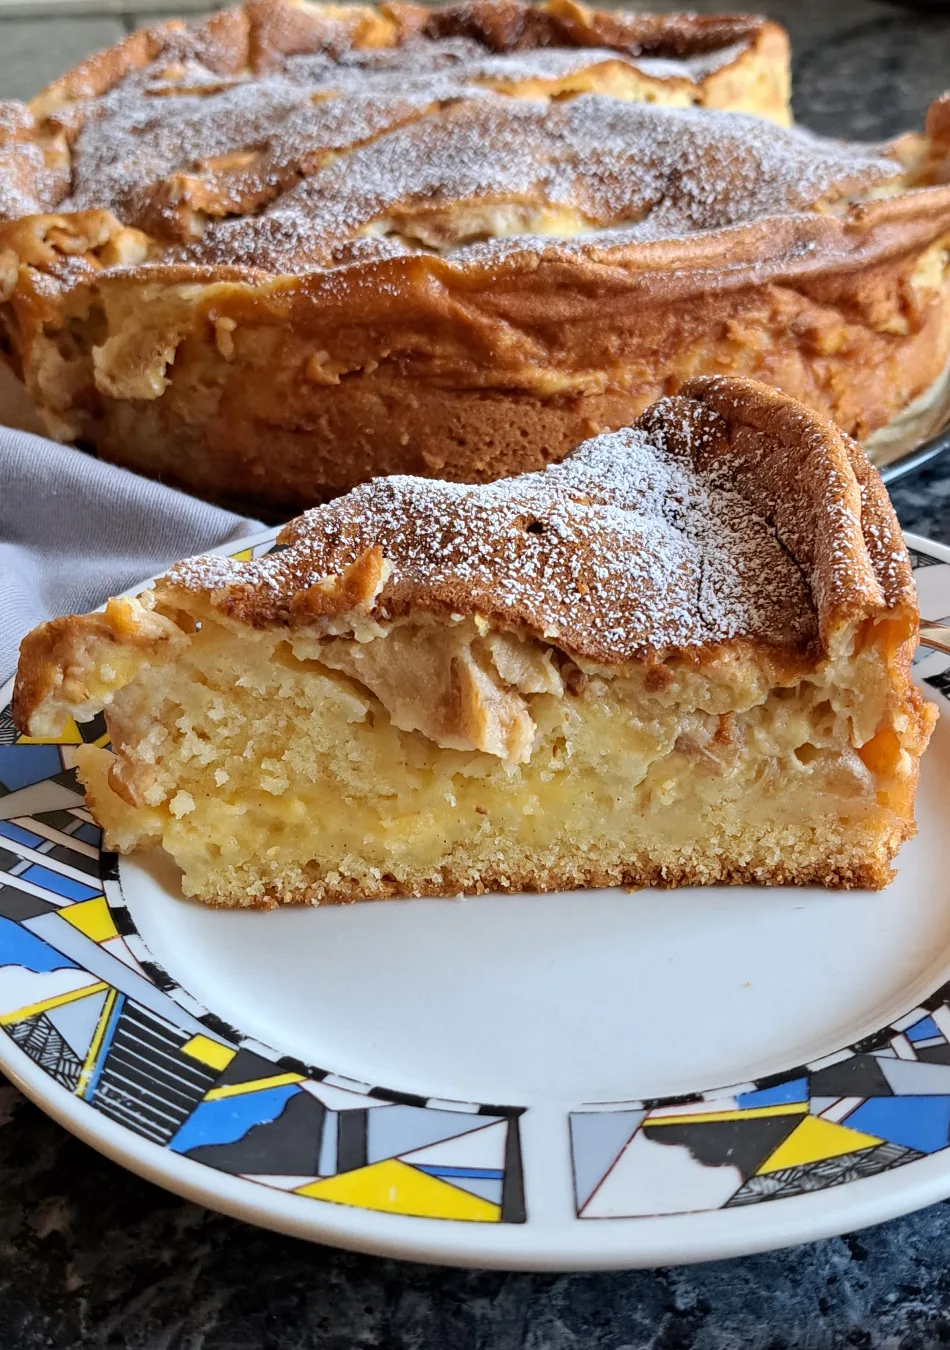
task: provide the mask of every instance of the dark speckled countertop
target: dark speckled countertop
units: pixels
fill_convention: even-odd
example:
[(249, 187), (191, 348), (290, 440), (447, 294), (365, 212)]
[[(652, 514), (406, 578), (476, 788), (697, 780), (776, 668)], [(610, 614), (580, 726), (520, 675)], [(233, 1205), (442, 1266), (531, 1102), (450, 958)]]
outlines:
[[(131, 1347), (137, 1350), (564, 1350), (919, 1350), (950, 1345), (950, 1202), (859, 1234), (769, 1255), (689, 1268), (600, 1275), (536, 1275), (452, 1271), (346, 1254), (265, 1233), (191, 1205), (136, 1179), (70, 1137), (9, 1087), (0, 1087), (0, 1350)], [(763, 7), (790, 28), (796, 45), (796, 110), (799, 121), (827, 133), (880, 138), (919, 123), (928, 101), (950, 83), (950, 4), (936, 2), (911, 8), (872, 0), (779, 0)], [(894, 488), (892, 496), (905, 527), (950, 542), (950, 456)]]

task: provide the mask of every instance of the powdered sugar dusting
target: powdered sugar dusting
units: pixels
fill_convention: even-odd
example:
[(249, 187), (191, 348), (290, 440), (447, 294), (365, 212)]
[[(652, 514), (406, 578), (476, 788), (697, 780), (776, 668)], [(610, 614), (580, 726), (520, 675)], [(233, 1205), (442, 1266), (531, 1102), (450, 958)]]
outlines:
[(745, 636), (800, 650), (814, 639), (818, 628), (809, 585), (768, 524), (717, 467), (696, 467), (704, 443), (724, 436), (721, 420), (682, 400), (669, 400), (649, 433), (636, 426), (588, 440), (558, 466), (481, 487), (402, 477), (377, 480), (328, 505), (313, 510), (289, 527), (289, 549), (242, 566), (220, 558), (193, 560), (176, 568), (169, 579), (174, 586), (214, 592), (216, 602), (257, 622), (281, 622), (293, 593), (349, 565), (367, 548), (377, 544), (393, 563), (393, 573), (376, 606), (383, 616), (409, 606), (482, 613), (521, 626), (591, 659), (618, 662), (659, 650), (697, 647)]
[[(308, 92), (281, 74), (226, 83), (213, 94), (200, 93), (201, 83), (192, 76), (186, 92), (167, 97), (146, 96), (148, 74), (138, 75), (104, 97), (78, 139), (73, 152), (73, 191), (60, 208), (67, 211), (107, 205), (127, 224), (161, 229), (160, 215), (179, 203), (169, 199), (168, 179), (185, 174), (205, 182), (218, 199), (210, 209), (221, 215), (257, 207), (334, 152), (349, 149), (400, 124), (430, 106), (431, 94), (360, 94), (313, 103)], [(188, 184), (178, 190), (187, 200)], [(207, 210), (210, 203), (202, 199), (200, 209)]]
[[(259, 157), (249, 172), (257, 179), (255, 197), (267, 200), (286, 184), (289, 169), (313, 173), (315, 156), (352, 148), (402, 122), (410, 111), (489, 92), (491, 86), (530, 81), (557, 81), (608, 62), (637, 70), (637, 62), (626, 53), (596, 48), (550, 48), (497, 54), (469, 38), (412, 41), (394, 48), (315, 53), (287, 58), (278, 71), (221, 76), (193, 56), (169, 61), (167, 51), (159, 62), (132, 73), (90, 106), (73, 151), (73, 192), (61, 205), (67, 211), (107, 205), (127, 224), (147, 224), (151, 200), (171, 174), (198, 174), (208, 162), (225, 155), (251, 151)], [(655, 78), (700, 79), (744, 50), (741, 43), (681, 60), (645, 58), (656, 69)]]
[(345, 71), (394, 77), (402, 82), (428, 79), (436, 72), (451, 75), (460, 84), (497, 81), (505, 85), (522, 82), (560, 79), (610, 63), (659, 80), (675, 80), (697, 83), (736, 60), (747, 47), (741, 41), (716, 49), (680, 57), (634, 56), (627, 51), (595, 46), (522, 48), (512, 51), (492, 52), (479, 42), (465, 36), (412, 41), (399, 47), (342, 52), (335, 60), (325, 53), (289, 58), (281, 68), (296, 79), (309, 78), (320, 83), (333, 83), (345, 91), (354, 87), (345, 81)]
[(60, 198), (68, 179), (66, 168), (55, 156), (49, 164), (43, 148), (35, 139), (37, 130), (33, 117), (23, 105), (10, 101), (0, 101), (0, 220), (16, 219), (23, 215), (49, 208)]
[[(583, 95), (559, 105), (481, 97), (394, 128), (290, 189), (259, 216), (213, 224), (183, 255), (192, 261), (266, 264), (278, 271), (297, 271), (335, 263), (334, 250), (377, 223), (407, 239), (425, 232), (436, 211), (443, 210), (444, 251), (457, 253), (474, 244), (491, 249), (490, 228), (480, 217), (474, 228), (466, 226), (461, 210), (474, 206), (515, 206), (528, 221), (554, 208), (565, 212), (580, 233), (558, 246), (600, 244), (597, 229), (610, 229), (612, 242), (626, 243), (672, 237), (820, 206), (893, 176), (895, 164), (800, 131), (788, 131), (743, 115), (625, 103), (598, 95)], [(510, 233), (533, 233), (522, 225)]]
[[(630, 102), (582, 89), (633, 90), (645, 77), (671, 82), (682, 92), (742, 55), (749, 39), (655, 47), (640, 55), (619, 45), (517, 45), (511, 50), (466, 35), (462, 9), (449, 11), (455, 35), (406, 36), (393, 47), (363, 49), (327, 43), (308, 53), (283, 56), (265, 68), (213, 68), (183, 39), (83, 108), (84, 122), (72, 145), (72, 191), (60, 205), (66, 211), (102, 206), (156, 238), (155, 262), (244, 265), (289, 273), (351, 266), (398, 252), (426, 250), (462, 257), (510, 250), (512, 236), (543, 248), (614, 247), (736, 225), (778, 214), (819, 210), (896, 177), (897, 164), (863, 149), (738, 114)], [(499, 4), (488, 17), (501, 24), (507, 11)], [(535, 13), (518, 9), (523, 24), (537, 21)]]

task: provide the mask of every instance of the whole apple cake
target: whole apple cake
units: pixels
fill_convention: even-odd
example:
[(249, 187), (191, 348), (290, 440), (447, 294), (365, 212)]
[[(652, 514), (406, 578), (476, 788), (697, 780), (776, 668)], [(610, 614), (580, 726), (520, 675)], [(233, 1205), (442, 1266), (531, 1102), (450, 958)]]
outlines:
[(5, 351), (52, 435), (200, 493), (274, 515), (328, 499), (375, 475), (401, 472), (476, 483), (544, 467), (585, 437), (617, 427), (698, 372), (751, 375), (796, 396), (863, 442), (933, 397), (950, 356), (949, 204), (939, 130), (884, 146), (854, 146), (789, 128), (787, 40), (778, 26), (755, 18), (598, 14), (568, 0), (487, 0), (439, 9), (395, 3), (377, 9), (259, 0), (190, 24), (171, 22), (143, 30), (74, 69), (28, 105), (5, 103), (0, 120), (0, 292)]

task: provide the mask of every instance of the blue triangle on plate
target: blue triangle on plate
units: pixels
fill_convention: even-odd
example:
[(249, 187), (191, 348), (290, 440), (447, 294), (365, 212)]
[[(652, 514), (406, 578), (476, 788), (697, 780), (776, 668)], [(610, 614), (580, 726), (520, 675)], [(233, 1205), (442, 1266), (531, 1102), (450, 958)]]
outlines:
[(740, 1094), (736, 1099), (739, 1109), (747, 1109), (805, 1101), (808, 1096), (808, 1078), (804, 1076), (771, 1087)]
[(0, 745), (0, 785), (11, 791), (37, 783), (61, 772), (63, 767), (58, 746), (54, 745)]
[(903, 1096), (869, 1098), (842, 1122), (849, 1128), (863, 1131), (882, 1139), (927, 1154), (946, 1148), (950, 1139), (950, 1096)]
[(906, 1029), (904, 1033), (908, 1040), (912, 1042), (942, 1036), (942, 1033), (933, 1018), (928, 1016), (915, 1023)]

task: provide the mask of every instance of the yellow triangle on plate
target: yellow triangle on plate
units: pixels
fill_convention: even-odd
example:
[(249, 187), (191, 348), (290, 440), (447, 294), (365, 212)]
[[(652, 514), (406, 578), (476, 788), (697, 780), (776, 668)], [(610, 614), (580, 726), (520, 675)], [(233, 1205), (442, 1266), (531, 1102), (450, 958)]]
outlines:
[(879, 1138), (818, 1117), (806, 1116), (803, 1120), (758, 1169), (758, 1174), (764, 1174), (823, 1160), (876, 1146), (883, 1142)]
[(235, 1056), (237, 1052), (233, 1047), (227, 1046), (200, 1033), (193, 1036), (180, 1047), (182, 1052), (216, 1070), (223, 1071)]
[(104, 896), (99, 896), (59, 909), (59, 915), (94, 942), (101, 943), (119, 935)]
[(253, 549), (250, 547), (228, 556), (233, 560), (246, 561), (251, 561), (253, 554)]
[(429, 1175), (396, 1159), (389, 1159), (310, 1183), (300, 1188), (296, 1193), (337, 1203), (373, 1210), (419, 1217), (489, 1222), (500, 1221), (500, 1206)]
[(16, 744), (63, 744), (78, 745), (82, 744), (82, 738), (78, 727), (74, 719), (69, 716), (65, 722), (61, 731), (58, 735), (50, 737), (33, 737), (26, 735), (22, 735), (17, 738)]

